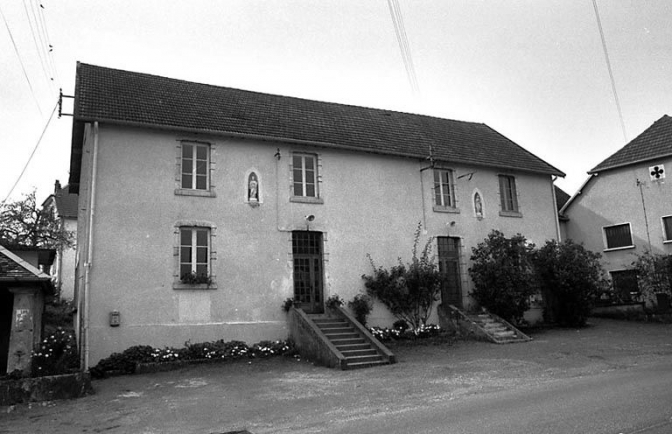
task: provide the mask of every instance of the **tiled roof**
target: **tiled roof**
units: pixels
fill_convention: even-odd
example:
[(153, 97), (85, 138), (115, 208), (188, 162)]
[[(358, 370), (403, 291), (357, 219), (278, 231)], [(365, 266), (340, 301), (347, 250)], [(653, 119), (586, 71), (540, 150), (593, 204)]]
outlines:
[(431, 150), (436, 160), (509, 169), (564, 176), (562, 172), (484, 124), (450, 120), (427, 116), (289, 97), (195, 83), (169, 78), (78, 63), (76, 80), (73, 137), (73, 153), (70, 184), (79, 182), (79, 157), (81, 150), (81, 128), (83, 122), (95, 121), (227, 134), (257, 136), (285, 142), (301, 142), (377, 153), (426, 158)]
[(60, 217), (77, 218), (78, 212), (78, 195), (70, 193), (70, 187), (67, 185), (57, 193), (56, 192), (54, 196), (58, 213)]
[(34, 281), (49, 281), (50, 277), (2, 246), (0, 246), (0, 280)]
[(555, 188), (556, 202), (557, 210), (559, 211), (570, 198), (570, 195), (560, 188), (556, 186), (553, 187)]
[(672, 117), (665, 115), (638, 136), (615, 153), (603, 161), (590, 171), (591, 174), (606, 170), (629, 165), (672, 155)]

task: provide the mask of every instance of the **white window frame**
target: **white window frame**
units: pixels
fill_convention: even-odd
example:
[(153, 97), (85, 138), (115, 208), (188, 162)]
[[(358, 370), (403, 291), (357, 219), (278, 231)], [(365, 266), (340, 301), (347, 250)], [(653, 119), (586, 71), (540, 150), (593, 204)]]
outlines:
[[(290, 173), (290, 201), (308, 203), (324, 203), (321, 194), (321, 159), (318, 154), (305, 152), (293, 152), (289, 167)], [(310, 158), (313, 162), (313, 172), (314, 196), (307, 196), (307, 185), (312, 183), (307, 182), (306, 176), (307, 172), (306, 165), (306, 159)], [(294, 179), (294, 171), (298, 168), (293, 164), (296, 157), (300, 158), (301, 166), (300, 165), (301, 175), (301, 195), (296, 195), (295, 184), (300, 183)]]
[[(176, 176), (176, 185), (175, 194), (180, 195), (193, 196), (212, 197), (216, 197), (212, 181), (212, 176), (214, 168), (213, 156), (214, 152), (214, 147), (211, 143), (189, 140), (180, 140), (177, 149)], [(206, 184), (205, 188), (197, 188), (197, 166), (199, 161), (204, 161), (197, 159), (198, 149), (206, 149), (206, 167), (205, 180)], [(183, 154), (185, 146), (192, 146), (191, 166), (185, 173), (185, 159)], [(191, 185), (183, 186), (183, 175), (188, 175), (192, 176)]]
[[(519, 217), (521, 216), (519, 200), (518, 199), (518, 188), (517, 186), (516, 177), (510, 174), (498, 174), (498, 184), (500, 199), (500, 216), (508, 216)], [(510, 180), (510, 182), (507, 181), (507, 185), (503, 184), (504, 180)], [(509, 209), (509, 201), (511, 204), (511, 209)]]
[[(216, 277), (214, 271), (214, 263), (216, 259), (216, 253), (214, 243), (216, 236), (216, 226), (210, 222), (190, 220), (176, 222), (174, 233), (174, 246), (175, 268), (173, 284), (173, 289), (217, 289)], [(190, 230), (192, 238), (191, 243), (191, 256), (190, 260), (192, 272), (195, 272), (196, 260), (196, 233), (200, 230), (207, 230), (207, 273), (211, 280), (211, 284), (190, 284), (182, 282), (182, 258), (181, 254), (182, 248), (182, 230)]]
[[(605, 248), (604, 252), (621, 250), (635, 248), (631, 224), (630, 222), (624, 222), (622, 223), (615, 224), (604, 226), (602, 228), (603, 240)], [(630, 236), (630, 245), (624, 246), (613, 247), (609, 247), (608, 239), (607, 234), (607, 229), (622, 226), (626, 226), (627, 224)]]
[[(447, 168), (434, 168), (432, 174), (433, 189), (432, 187), (434, 206), (434, 211), (443, 212), (458, 212), (456, 205), (456, 199), (454, 170)], [(446, 203), (446, 198), (448, 198), (449, 204)], [(445, 191), (447, 187), (448, 191)]]
[(672, 243), (672, 229), (669, 232), (666, 229), (666, 225), (665, 223), (666, 219), (670, 220), (671, 224), (670, 223), (671, 229), (672, 227), (672, 215), (668, 215), (666, 216), (662, 216), (661, 219), (663, 238), (663, 243), (667, 244), (668, 243)]

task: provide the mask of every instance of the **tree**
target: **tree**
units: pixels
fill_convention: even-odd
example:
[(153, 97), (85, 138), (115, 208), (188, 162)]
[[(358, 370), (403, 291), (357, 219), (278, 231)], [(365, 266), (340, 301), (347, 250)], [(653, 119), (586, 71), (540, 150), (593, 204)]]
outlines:
[(0, 210), (0, 244), (9, 245), (16, 245), (39, 248), (55, 248), (70, 247), (74, 245), (74, 234), (64, 229), (52, 211), (38, 206), (36, 200), (36, 192), (34, 189), (31, 193), (23, 195), (25, 199), (1, 205)]
[(474, 285), (471, 295), (479, 305), (486, 308), (493, 313), (509, 321), (518, 322), (522, 320), (524, 312), (530, 308), (530, 296), (536, 293), (537, 289), (534, 279), (533, 259), (534, 244), (528, 243), (523, 235), (519, 234), (507, 239), (501, 231), (493, 230), (485, 240), (472, 249), (472, 265), (468, 270)]
[(554, 240), (550, 240), (535, 254), (535, 269), (544, 300), (544, 321), (557, 323), (564, 326), (584, 326), (590, 314), (594, 301), (606, 286), (605, 274), (599, 260), (602, 255), (587, 250), (581, 245), (568, 240), (560, 243)]
[(412, 259), (410, 263), (404, 264), (399, 257), (398, 265), (392, 267), (388, 270), (381, 267), (376, 267), (372, 258), (368, 255), (373, 269), (373, 275), (363, 275), (367, 293), (384, 304), (395, 317), (408, 323), (416, 333), (427, 321), (430, 315), (433, 304), (439, 299), (441, 281), (442, 277), (431, 253), (431, 246), (432, 238), (429, 239), (419, 257), (417, 251), (421, 228), (420, 223), (415, 234)]
[(672, 255), (655, 254), (647, 251), (643, 254), (638, 256), (636, 261), (631, 264), (637, 272), (638, 285), (642, 296), (649, 299), (655, 299), (656, 294), (663, 294), (672, 295)]

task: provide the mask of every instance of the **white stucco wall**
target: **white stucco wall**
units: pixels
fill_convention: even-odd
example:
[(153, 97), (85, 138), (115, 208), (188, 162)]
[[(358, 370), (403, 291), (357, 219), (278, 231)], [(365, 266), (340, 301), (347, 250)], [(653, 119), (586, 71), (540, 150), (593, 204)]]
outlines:
[[(672, 159), (667, 158), (602, 172), (589, 181), (565, 212), (570, 220), (563, 224), (567, 237), (584, 244), (586, 248), (602, 254), (602, 263), (607, 271), (628, 269), (637, 256), (650, 249), (653, 253), (664, 254), (672, 254), (672, 243), (664, 241), (662, 221), (661, 217), (672, 215), (672, 180), (662, 181), (650, 181), (649, 167), (662, 163), (668, 171), (672, 166)], [(630, 223), (634, 248), (607, 250), (604, 238), (603, 227), (622, 223)]]
[[(520, 232), (537, 244), (556, 237), (555, 209), (550, 176), (515, 173), (521, 217), (500, 217), (497, 170), (447, 165), (455, 171), (458, 214), (432, 211), (432, 171), (423, 169), (427, 161), (241, 139), (101, 126), (99, 137), (98, 170), (93, 238), (93, 257), (90, 274), (90, 365), (111, 353), (138, 344), (181, 346), (187, 339), (196, 342), (237, 339), (253, 343), (265, 339), (287, 338), (286, 314), (279, 308), (285, 299), (293, 296), (291, 230), (307, 230), (306, 215), (316, 216), (308, 229), (324, 233), (324, 298), (336, 293), (348, 301), (364, 289), (361, 275), (371, 271), (367, 253), (380, 265), (391, 266), (400, 258), (410, 260), (414, 231), (420, 221), (425, 229), (421, 245), (430, 236), (457, 236), (462, 238), (461, 267), (464, 299), (471, 290), (467, 270), (471, 247), (482, 241), (493, 228), (510, 235)], [(212, 267), (217, 289), (174, 289), (176, 256), (176, 224), (191, 221), (208, 222), (215, 226), (212, 249), (216, 252)], [(211, 178), (216, 198), (175, 195), (179, 140), (196, 140), (211, 143), (213, 167)], [(320, 157), (321, 204), (296, 203), (289, 200), (291, 152), (316, 152)], [(88, 210), (92, 139), (88, 135), (84, 152), (80, 196), (80, 209)], [(261, 205), (252, 207), (244, 201), (246, 180), (251, 169), (260, 176)], [(394, 319), (378, 304), (369, 318), (370, 324), (390, 326)], [(79, 215), (80, 265), (86, 256), (86, 231), (80, 226), (89, 220), (86, 210)], [(472, 197), (477, 188), (484, 201), (484, 218), (478, 220), (473, 212)], [(121, 327), (109, 326), (109, 312), (120, 311)], [(279, 149), (281, 160), (274, 157)]]

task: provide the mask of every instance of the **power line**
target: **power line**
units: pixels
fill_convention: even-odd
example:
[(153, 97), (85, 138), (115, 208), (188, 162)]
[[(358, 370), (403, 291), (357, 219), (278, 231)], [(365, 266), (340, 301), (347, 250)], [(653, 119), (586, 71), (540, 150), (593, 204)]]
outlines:
[(50, 62), (52, 74), (52, 79), (55, 78), (58, 86), (56, 87), (60, 87), (60, 81), (57, 70), (55, 64), (53, 60), (53, 47), (49, 33), (44, 12), (45, 8), (38, 0), (35, 0), (39, 7), (36, 6), (45, 38), (47, 45), (45, 49), (48, 47), (47, 56)]
[[(25, 0), (22, 2), (23, 6), (29, 25), (31, 33), (34, 43), (41, 65), (43, 71), (46, 79), (49, 84), (53, 86), (53, 85), (49, 80), (49, 75), (41, 49), (40, 48), (41, 44), (38, 43), (34, 28), (26, 4)], [(33, 10), (33, 16), (35, 16)], [(40, 39), (41, 42), (41, 36)]]
[(617, 92), (614, 78), (611, 66), (604, 34), (601, 22), (597, 4), (596, 0), (592, 0), (595, 12), (603, 50), (607, 66), (610, 79), (615, 102), (619, 117), (625, 142), (626, 143), (628, 142), (628, 138), (621, 108)]
[(58, 106), (58, 100), (57, 102), (38, 140), (31, 154), (19, 176), (7, 195), (0, 205), (4, 205), (11, 195), (15, 188), (18, 184), (25, 172), (27, 168), (38, 148), (40, 144)]
[(411, 52), (403, 21), (403, 17), (397, 0), (388, 0), (388, 5), (395, 30), (395, 34), (398, 42), (407, 76), (413, 93), (417, 95), (419, 92), (419, 88), (415, 71), (412, 59)]
[(2, 11), (2, 8), (0, 8), (0, 16), (2, 16), (3, 20), (8, 32), (13, 46), (20, 63), (22, 70), (27, 82), (39, 112), (42, 117), (43, 115), (41, 108), (36, 96), (31, 82), (26, 71), (24, 64), (16, 44), (11, 31), (4, 14)]

